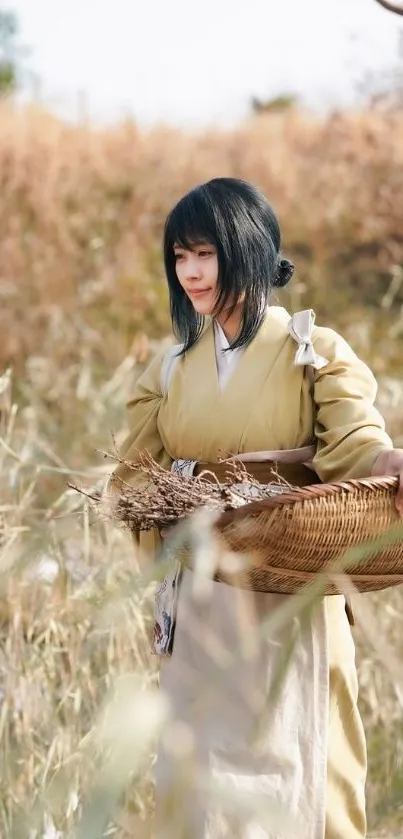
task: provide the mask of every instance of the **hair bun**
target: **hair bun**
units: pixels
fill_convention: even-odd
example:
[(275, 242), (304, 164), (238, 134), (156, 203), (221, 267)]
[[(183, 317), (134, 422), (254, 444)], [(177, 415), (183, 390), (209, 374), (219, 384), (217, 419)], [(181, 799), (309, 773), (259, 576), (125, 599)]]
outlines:
[(277, 287), (283, 287), (287, 285), (293, 274), (295, 269), (294, 265), (288, 260), (284, 258), (280, 260), (274, 284), (276, 288)]

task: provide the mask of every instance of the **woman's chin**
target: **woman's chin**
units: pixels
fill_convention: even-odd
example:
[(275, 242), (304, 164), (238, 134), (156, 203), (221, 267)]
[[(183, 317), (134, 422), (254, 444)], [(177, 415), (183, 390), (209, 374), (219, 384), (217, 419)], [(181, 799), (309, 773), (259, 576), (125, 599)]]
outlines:
[(211, 303), (199, 301), (194, 301), (193, 299), (192, 303), (193, 307), (198, 314), (205, 316), (212, 316), (214, 309), (214, 305)]

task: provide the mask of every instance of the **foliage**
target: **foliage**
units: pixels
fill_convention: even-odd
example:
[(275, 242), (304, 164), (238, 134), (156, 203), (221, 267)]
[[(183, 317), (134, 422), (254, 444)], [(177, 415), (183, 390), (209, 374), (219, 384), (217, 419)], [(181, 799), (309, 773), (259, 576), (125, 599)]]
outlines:
[(266, 114), (272, 112), (280, 112), (296, 106), (298, 101), (296, 96), (291, 94), (284, 94), (276, 97), (265, 100), (263, 100), (257, 97), (252, 97), (251, 104), (251, 109), (254, 114)]
[(24, 52), (18, 42), (19, 28), (17, 17), (13, 12), (0, 9), (0, 97), (15, 92), (18, 86), (19, 66), (19, 62), (21, 57)]

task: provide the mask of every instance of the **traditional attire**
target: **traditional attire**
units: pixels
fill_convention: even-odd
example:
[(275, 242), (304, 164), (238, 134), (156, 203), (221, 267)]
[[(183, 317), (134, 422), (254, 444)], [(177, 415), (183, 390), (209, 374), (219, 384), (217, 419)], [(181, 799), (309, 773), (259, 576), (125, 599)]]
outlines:
[[(190, 729), (194, 746), (193, 767), (179, 769), (170, 750), (162, 743), (157, 760), (157, 805), (161, 811), (180, 780), (181, 808), (166, 809), (160, 834), (165, 839), (224, 839), (238, 835), (246, 839), (362, 839), (366, 832), (364, 791), (366, 772), (365, 740), (358, 711), (354, 646), (342, 596), (323, 597), (307, 620), (296, 615), (289, 625), (258, 634), (258, 625), (287, 601), (285, 596), (243, 591), (212, 580), (208, 600), (196, 596), (192, 571), (185, 570), (180, 580), (172, 655), (161, 660), (160, 685), (170, 698), (173, 719)], [(270, 306), (256, 337), (245, 350), (225, 351), (226, 339), (216, 323), (209, 324), (195, 346), (180, 358), (158, 356), (137, 382), (135, 395), (130, 404), (133, 428), (120, 453), (129, 460), (136, 461), (145, 449), (163, 466), (177, 468), (196, 462), (217, 462), (220, 458), (257, 452), (301, 449), (315, 440), (316, 449), (312, 465), (322, 482), (370, 475), (377, 454), (393, 447), (374, 403), (377, 385), (371, 373), (342, 338), (330, 329), (316, 327), (301, 339), (285, 309)], [(240, 618), (240, 599), (257, 631), (253, 653), (243, 654), (245, 626)], [(262, 810), (262, 801), (282, 806), (282, 813), (270, 823)], [(156, 545), (157, 535), (141, 534), (141, 545), (146, 549)], [(120, 464), (115, 475), (132, 483), (133, 473)], [(279, 672), (284, 671), (279, 692), (271, 695)], [(229, 655), (236, 657), (236, 667), (222, 668)], [(207, 686), (213, 686), (211, 701), (201, 702)], [(235, 794), (239, 812), (234, 812), (231, 793)], [(195, 771), (204, 786), (192, 784)], [(289, 667), (284, 667), (286, 650), (290, 651)], [(284, 811), (291, 817), (291, 826), (283, 821)], [(166, 581), (158, 593), (163, 597), (167, 590)], [(312, 375), (305, 375), (309, 357)]]

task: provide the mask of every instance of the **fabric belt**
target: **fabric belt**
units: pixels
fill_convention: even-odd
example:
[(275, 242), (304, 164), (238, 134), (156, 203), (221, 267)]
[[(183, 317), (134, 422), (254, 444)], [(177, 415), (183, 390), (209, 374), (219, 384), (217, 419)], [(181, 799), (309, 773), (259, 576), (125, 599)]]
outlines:
[[(302, 463), (280, 463), (273, 461), (258, 462), (249, 461), (242, 464), (245, 468), (248, 474), (258, 482), (263, 484), (267, 484), (275, 482), (277, 476), (293, 486), (302, 487), (312, 484), (320, 483), (320, 480), (316, 473)], [(196, 463), (193, 473), (196, 477), (205, 471), (204, 477), (209, 480), (214, 481), (214, 476), (220, 483), (224, 483), (228, 478), (236, 461), (212, 462), (204, 462), (200, 461)], [(208, 472), (213, 473), (208, 476)]]

